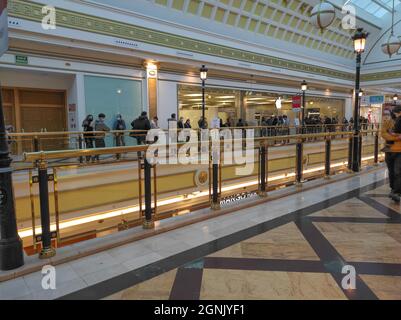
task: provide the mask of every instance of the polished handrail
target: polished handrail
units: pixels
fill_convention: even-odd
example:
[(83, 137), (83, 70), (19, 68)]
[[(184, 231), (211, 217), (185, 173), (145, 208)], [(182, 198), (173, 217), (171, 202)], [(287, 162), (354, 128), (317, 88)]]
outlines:
[[(67, 150), (47, 151), (23, 153), (23, 162), (33, 162), (43, 160), (76, 158), (88, 156), (112, 154), (118, 154), (147, 151), (150, 145), (143, 145), (139, 146), (125, 146), (115, 147), (99, 148), (85, 149)], [(299, 134), (289, 135), (273, 136), (249, 138), (237, 139), (229, 139), (232, 141), (244, 142), (249, 141), (259, 142), (266, 141), (264, 142), (286, 140), (300, 140), (312, 138), (340, 136), (352, 136), (354, 132), (342, 131), (336, 132), (328, 132), (309, 134)], [(199, 145), (199, 141), (194, 142), (187, 142), (166, 144), (166, 146), (174, 146), (178, 147), (186, 145), (188, 146), (192, 145)], [(378, 130), (366, 130), (361, 132), (361, 134), (368, 133), (378, 133)], [(228, 142), (223, 140), (221, 144)], [(209, 141), (210, 145), (213, 142)]]
[[(108, 131), (69, 131), (47, 132), (28, 132), (18, 133), (14, 132), (6, 134), (11, 138), (16, 137), (28, 137), (35, 136), (39, 137), (54, 136), (61, 135), (59, 136), (82, 135), (90, 137), (97, 134), (110, 134), (133, 133), (146, 133), (148, 130), (112, 130)], [(229, 127), (213, 128), (211, 127), (207, 129), (217, 129), (221, 130), (228, 129), (282, 129), (296, 129), (301, 130), (303, 126), (287, 125), (279, 124), (281, 125), (263, 126), (250, 126), (236, 127), (238, 126)], [(347, 127), (351, 128), (353, 124), (311, 124), (309, 125), (304, 125), (303, 128), (330, 128)], [(374, 127), (378, 129), (380, 128), (380, 124), (369, 124), (366, 126)], [(169, 132), (169, 129), (158, 128), (158, 130)], [(199, 131), (199, 128), (190, 128), (193, 130)], [(177, 128), (178, 131), (186, 129)], [(371, 130), (376, 130), (374, 129), (368, 129)]]

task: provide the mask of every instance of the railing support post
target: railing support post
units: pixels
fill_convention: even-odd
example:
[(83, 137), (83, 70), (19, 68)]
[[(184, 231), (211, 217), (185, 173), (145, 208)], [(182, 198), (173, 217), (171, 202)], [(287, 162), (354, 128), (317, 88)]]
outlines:
[(39, 193), (40, 203), (41, 228), (42, 230), (41, 234), (42, 248), (38, 258), (42, 259), (47, 259), (52, 257), (56, 255), (56, 250), (52, 246), (51, 240), (50, 219), (49, 201), (48, 180), (47, 162), (43, 159), (39, 161), (38, 166)]
[(348, 168), (349, 172), (352, 172), (352, 164), (353, 148), (353, 138), (352, 135), (349, 139), (348, 156)]
[(217, 150), (213, 150), (213, 147), (212, 149), (212, 199), (211, 206), (212, 210), (219, 210), (220, 208), (220, 204), (219, 185), (219, 155)]
[[(79, 149), (83, 149), (83, 139), (82, 134), (79, 134), (78, 139), (78, 145)], [(84, 159), (84, 157), (82, 156), (79, 157), (79, 162), (82, 163), (83, 163)]]
[(39, 152), (39, 140), (38, 136), (34, 136), (33, 141), (34, 152)]
[(360, 132), (358, 139), (359, 137), (358, 144), (359, 149), (358, 151), (358, 155), (359, 167), (359, 171), (362, 166), (362, 135)]
[(296, 145), (296, 183), (297, 185), (301, 185), (303, 181), (303, 139), (301, 138), (302, 139), (298, 139)]
[(325, 142), (325, 178), (328, 179), (330, 178), (331, 172), (331, 137), (329, 136), (327, 136)]
[(259, 177), (260, 184), (259, 189), (259, 196), (264, 197), (268, 196), (267, 195), (266, 188), (267, 190), (267, 178), (268, 174), (267, 169), (267, 147), (265, 142), (262, 142), (260, 146), (259, 153), (260, 168)]
[(151, 165), (148, 161), (145, 153), (144, 158), (144, 182), (145, 204), (145, 219), (143, 223), (143, 228), (146, 229), (153, 229), (154, 227), (154, 221), (152, 213), (152, 204), (151, 206), (152, 198)]
[(378, 165), (379, 161), (379, 135), (377, 131), (375, 134), (374, 151), (374, 161), (375, 165)]

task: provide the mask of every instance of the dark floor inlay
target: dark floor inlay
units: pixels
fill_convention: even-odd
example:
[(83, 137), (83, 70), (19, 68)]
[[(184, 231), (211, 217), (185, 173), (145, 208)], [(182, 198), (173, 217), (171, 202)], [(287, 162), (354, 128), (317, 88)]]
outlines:
[(177, 273), (170, 295), (170, 300), (199, 300), (200, 296), (201, 287), (202, 283), (203, 269), (199, 268), (183, 268), (178, 269)]
[(59, 298), (60, 300), (71, 299), (101, 299), (108, 296), (169, 271), (228, 247), (242, 241), (257, 235), (284, 225), (297, 219), (314, 213), (382, 186), (388, 180), (381, 180), (358, 189), (353, 190), (296, 211), (242, 230), (186, 251), (153, 263), (104, 281), (82, 289)]
[(216, 257), (206, 257), (205, 260), (204, 268), (215, 269), (247, 270), (262, 271), (271, 271), (294, 272), (313, 272), (320, 273), (327, 272), (322, 262), (309, 260), (295, 260), (273, 259), (247, 258), (238, 258)]
[(344, 290), (342, 287), (342, 282), (344, 275), (342, 272), (343, 267), (348, 264), (344, 259), (337, 251), (334, 247), (314, 225), (307, 216), (306, 218), (300, 219), (295, 222), (305, 238), (322, 261), (326, 268), (331, 274), (348, 299), (355, 300), (377, 300), (378, 298), (370, 288), (361, 279), (357, 274), (356, 281), (356, 290)]

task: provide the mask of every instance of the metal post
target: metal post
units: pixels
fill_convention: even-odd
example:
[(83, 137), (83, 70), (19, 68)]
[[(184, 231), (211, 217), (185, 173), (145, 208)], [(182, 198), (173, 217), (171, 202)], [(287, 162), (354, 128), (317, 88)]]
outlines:
[(353, 141), (353, 137), (350, 137), (349, 139), (348, 156), (348, 170), (352, 171), (352, 155)]
[(34, 152), (39, 152), (39, 141), (38, 136), (34, 136), (33, 141)]
[(358, 156), (359, 164), (359, 168), (361, 168), (362, 164), (362, 136), (360, 133), (358, 143), (359, 149)]
[(219, 210), (220, 208), (220, 204), (219, 183), (219, 169), (220, 157), (219, 150), (214, 150), (212, 146), (212, 155), (211, 159), (212, 163), (212, 199), (211, 208), (214, 210)]
[(267, 177), (266, 162), (267, 164), (266, 158), (267, 152), (266, 143), (262, 142), (259, 150), (260, 160), (260, 169), (259, 173), (260, 175), (259, 182), (260, 180), (259, 192), (259, 196), (264, 197), (266, 197), (267, 193), (266, 194), (267, 184)]
[(199, 129), (204, 129), (205, 127), (205, 80), (202, 80), (202, 115), (201, 128)]
[(154, 222), (152, 214), (152, 204), (151, 206), (152, 198), (152, 194), (151, 169), (151, 165), (147, 160), (145, 154), (144, 159), (144, 182), (145, 204), (145, 219), (143, 223), (143, 228), (146, 229), (150, 229), (154, 228)]
[(300, 185), (303, 181), (302, 179), (303, 177), (303, 140), (301, 139), (299, 139), (296, 144), (296, 184)]
[[(83, 149), (83, 138), (81, 134), (79, 134), (78, 139), (78, 145), (79, 149)], [(79, 161), (81, 163), (83, 163), (84, 158), (82, 157), (84, 156), (80, 156)]]
[(47, 162), (44, 160), (40, 160), (38, 164), (39, 195), (40, 201), (40, 207), (41, 227), (42, 231), (41, 235), (42, 245), (42, 249), (39, 255), (39, 259), (46, 259), (55, 256), (56, 252), (52, 245), (51, 240), (50, 219), (49, 200), (48, 181)]
[(304, 134), (306, 133), (305, 126), (305, 103), (306, 95), (305, 90), (302, 90), (302, 133)]
[(359, 102), (360, 80), (361, 56), (358, 52), (356, 59), (356, 69), (355, 92), (355, 96), (354, 119), (354, 129), (353, 140), (352, 163), (352, 172), (360, 172), (360, 160), (361, 156), (360, 152), (361, 150), (359, 145), (360, 139), (360, 124), (359, 113), (360, 115), (359, 106)]
[(2, 101), (1, 90), (0, 91), (0, 270), (10, 270), (18, 268), (24, 264), (22, 241), (18, 235), (15, 209), (12, 178), (12, 171), (11, 164), (12, 160), (9, 155), (8, 143), (6, 135)]
[(331, 172), (331, 138), (329, 135), (327, 138), (326, 136), (325, 147), (325, 177), (326, 179), (330, 178)]
[(375, 134), (374, 151), (374, 162), (376, 166), (379, 162), (378, 155), (379, 157), (379, 135), (377, 131)]

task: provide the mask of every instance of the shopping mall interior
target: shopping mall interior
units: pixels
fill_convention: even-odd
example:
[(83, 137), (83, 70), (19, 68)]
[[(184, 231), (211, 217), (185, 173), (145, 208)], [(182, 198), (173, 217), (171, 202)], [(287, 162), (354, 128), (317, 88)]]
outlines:
[(320, 300), (401, 300), (401, 0), (0, 0), (0, 300), (106, 300), (155, 301)]

